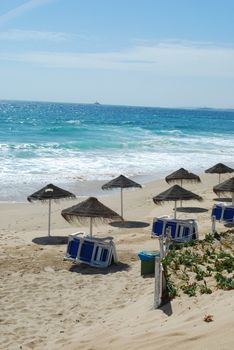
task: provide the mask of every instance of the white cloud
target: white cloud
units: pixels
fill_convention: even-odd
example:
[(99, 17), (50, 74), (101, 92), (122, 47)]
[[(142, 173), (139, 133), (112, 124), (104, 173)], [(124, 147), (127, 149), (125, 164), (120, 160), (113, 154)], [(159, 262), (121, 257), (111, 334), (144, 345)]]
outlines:
[(154, 46), (138, 46), (125, 50), (113, 52), (87, 53), (80, 53), (40, 52), (8, 53), (0, 53), (0, 60), (21, 62), (54, 68), (77, 69), (117, 70), (128, 71), (147, 71), (160, 76), (170, 77), (171, 76), (180, 77), (193, 76), (197, 77), (201, 76), (218, 77), (234, 77), (234, 47), (222, 47), (198, 45), (178, 44), (173, 44), (164, 42)]
[(30, 0), (10, 10), (4, 14), (0, 16), (0, 25), (2, 25), (30, 11), (37, 7), (41, 6), (50, 2), (54, 0)]
[(60, 41), (64, 41), (69, 40), (71, 36), (69, 34), (62, 32), (49, 32), (43, 31), (23, 30), (19, 30), (16, 29), (7, 31), (3, 32), (0, 32), (0, 40), (13, 41), (18, 41), (35, 40)]

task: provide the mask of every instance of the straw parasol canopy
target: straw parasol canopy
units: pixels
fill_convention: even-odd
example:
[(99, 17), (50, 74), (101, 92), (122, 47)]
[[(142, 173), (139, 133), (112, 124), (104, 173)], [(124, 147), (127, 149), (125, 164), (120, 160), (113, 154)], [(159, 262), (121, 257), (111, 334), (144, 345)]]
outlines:
[(66, 199), (73, 198), (77, 198), (74, 194), (70, 192), (60, 188), (52, 184), (49, 184), (44, 187), (26, 198), (29, 202), (40, 201), (44, 202), (48, 201), (49, 203), (49, 208), (48, 229), (48, 236), (50, 236), (50, 232), (51, 214), (51, 201), (54, 200)]
[(195, 182), (197, 183), (201, 182), (200, 177), (197, 175), (183, 168), (180, 168), (180, 169), (174, 172), (167, 176), (166, 177), (165, 179), (167, 183), (178, 182), (179, 180), (182, 188), (183, 180), (187, 182)]
[(167, 201), (174, 201), (175, 203), (174, 218), (176, 218), (176, 206), (177, 200), (196, 200), (201, 201), (202, 199), (203, 198), (199, 196), (190, 191), (187, 190), (178, 185), (174, 185), (167, 190), (152, 198), (155, 204), (160, 204)]
[(213, 187), (213, 190), (216, 194), (225, 193), (223, 194), (227, 193), (232, 195), (232, 203), (234, 206), (234, 177), (231, 178), (221, 183), (220, 184)]
[[(166, 182), (170, 184), (171, 183), (176, 182), (180, 182), (180, 186), (182, 187), (183, 185), (183, 181), (189, 182), (192, 183), (197, 183), (201, 182), (200, 178), (198, 175), (194, 174), (183, 168), (180, 168), (180, 169), (172, 173), (165, 178)], [(180, 202), (181, 208), (182, 206), (182, 199)]]
[(69, 222), (70, 223), (75, 221), (82, 222), (88, 220), (86, 219), (90, 219), (90, 236), (92, 236), (92, 225), (94, 220), (97, 221), (102, 221), (106, 222), (111, 220), (122, 219), (116, 212), (102, 204), (98, 199), (94, 197), (91, 197), (86, 200), (76, 205), (63, 210), (62, 210), (61, 214), (65, 220)]
[(108, 190), (116, 188), (120, 188), (121, 190), (121, 216), (123, 219), (123, 189), (126, 188), (142, 188), (142, 186), (134, 181), (128, 178), (123, 175), (121, 175), (116, 178), (103, 185), (102, 188), (104, 190)]
[(217, 164), (210, 168), (206, 170), (205, 169), (205, 173), (215, 174), (219, 174), (219, 182), (220, 184), (221, 174), (227, 173), (231, 173), (234, 172), (234, 169), (229, 167), (222, 163), (217, 163)]

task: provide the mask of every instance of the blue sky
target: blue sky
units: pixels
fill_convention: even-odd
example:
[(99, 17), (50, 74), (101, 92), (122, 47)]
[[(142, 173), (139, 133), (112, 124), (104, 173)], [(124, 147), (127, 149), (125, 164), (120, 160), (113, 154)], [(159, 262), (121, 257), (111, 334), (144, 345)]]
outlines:
[(0, 0), (0, 99), (38, 100), (86, 103), (98, 102), (110, 104), (180, 107), (207, 107), (234, 108), (234, 0), (80, 0)]

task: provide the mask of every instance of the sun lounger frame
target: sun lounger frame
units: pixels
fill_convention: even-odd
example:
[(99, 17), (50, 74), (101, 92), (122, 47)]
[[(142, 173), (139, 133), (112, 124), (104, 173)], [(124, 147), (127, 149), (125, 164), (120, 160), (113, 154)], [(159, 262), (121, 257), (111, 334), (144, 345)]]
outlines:
[[(212, 209), (211, 218), (217, 221), (221, 222), (230, 223), (234, 223), (234, 211), (234, 206), (230, 204), (220, 203), (215, 203)], [(228, 214), (232, 213), (233, 215), (230, 216), (230, 218), (227, 218)], [(229, 213), (228, 212), (229, 210)]]
[[(151, 237), (156, 238), (160, 238), (163, 236), (165, 237), (168, 233), (169, 230), (171, 237), (172, 242), (173, 241), (183, 243), (183, 242), (187, 242), (193, 240), (195, 240), (199, 238), (198, 233), (198, 228), (197, 223), (194, 219), (183, 220), (171, 218), (167, 216), (162, 216), (164, 217), (154, 218), (153, 221)], [(156, 223), (160, 223), (159, 222), (162, 224), (161, 229), (162, 229), (161, 233), (154, 232), (154, 228)]]
[[(113, 241), (113, 237), (107, 237), (101, 238), (88, 235), (83, 232), (72, 233), (68, 238), (67, 251), (64, 260), (68, 260), (77, 263), (84, 263), (89, 265), (95, 267), (105, 268), (113, 263), (117, 263), (118, 261), (115, 245)], [(74, 246), (73, 253), (75, 254), (71, 254)]]

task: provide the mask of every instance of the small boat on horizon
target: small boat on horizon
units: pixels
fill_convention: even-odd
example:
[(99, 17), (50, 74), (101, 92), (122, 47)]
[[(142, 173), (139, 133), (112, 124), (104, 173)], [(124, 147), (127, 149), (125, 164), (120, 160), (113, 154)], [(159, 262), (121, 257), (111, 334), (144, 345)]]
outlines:
[(95, 101), (94, 103), (95, 105), (99, 105), (101, 104), (97, 101)]

